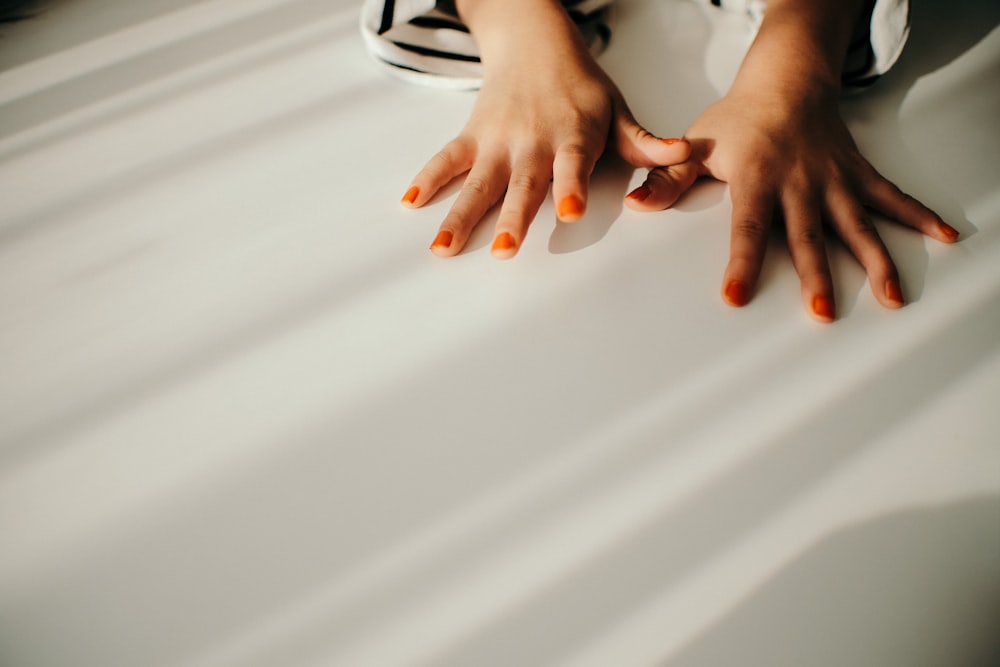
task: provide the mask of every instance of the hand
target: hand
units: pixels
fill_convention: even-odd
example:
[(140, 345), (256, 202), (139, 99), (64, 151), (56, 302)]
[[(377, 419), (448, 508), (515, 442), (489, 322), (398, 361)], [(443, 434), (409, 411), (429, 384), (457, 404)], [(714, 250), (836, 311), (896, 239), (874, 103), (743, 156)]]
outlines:
[[(463, 249), (473, 229), (496, 203), (503, 200), (495, 230), (492, 255), (502, 259), (513, 257), (523, 242), (529, 226), (548, 193), (550, 181), (559, 220), (566, 222), (578, 221), (586, 210), (589, 178), (599, 157), (610, 142), (626, 162), (642, 167), (680, 163), (688, 157), (690, 148), (685, 140), (660, 140), (638, 125), (616, 87), (594, 61), (569, 22), (566, 40), (552, 39), (561, 33), (550, 30), (547, 40), (511, 43), (499, 51), (504, 55), (487, 61), (484, 48), (484, 82), (469, 121), (457, 137), (451, 141), (418, 173), (403, 198), (404, 205), (422, 207), (447, 183), (467, 172), (462, 189), (440, 227), (430, 249), (439, 256), (453, 256)], [(523, 40), (524, 30), (510, 32), (507, 40)]]
[(823, 322), (833, 321), (836, 315), (831, 275), (825, 250), (824, 223), (842, 239), (866, 271), (874, 297), (886, 308), (899, 308), (904, 302), (897, 270), (868, 213), (869, 208), (947, 244), (957, 240), (958, 232), (943, 222), (939, 216), (880, 175), (859, 152), (837, 110), (835, 95), (812, 99), (798, 95), (790, 105), (778, 95), (757, 95), (743, 90), (727, 96), (706, 110), (685, 134), (692, 146), (692, 158), (684, 164), (653, 169), (644, 184), (626, 196), (627, 205), (639, 211), (669, 208), (702, 174), (729, 183), (733, 207), (730, 258), (723, 277), (722, 298), (733, 307), (749, 302), (761, 271), (770, 226), (778, 219), (784, 222), (790, 253), (801, 282), (802, 299), (809, 314)]

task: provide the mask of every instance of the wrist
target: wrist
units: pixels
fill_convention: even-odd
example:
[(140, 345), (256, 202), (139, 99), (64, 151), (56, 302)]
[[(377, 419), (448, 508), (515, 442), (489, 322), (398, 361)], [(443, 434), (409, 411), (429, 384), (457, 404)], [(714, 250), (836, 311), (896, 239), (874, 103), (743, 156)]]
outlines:
[(859, 18), (863, 13), (868, 0), (771, 0), (759, 31), (744, 60), (733, 86), (734, 91), (742, 93), (760, 92), (792, 102), (816, 100), (825, 103), (838, 98), (841, 88), (841, 75), (852, 35)]
[(520, 59), (538, 61), (551, 53), (554, 58), (564, 57), (587, 49), (578, 30), (559, 0), (456, 0), (455, 6), (459, 16), (469, 29), (478, 46), (484, 67), (505, 66)]

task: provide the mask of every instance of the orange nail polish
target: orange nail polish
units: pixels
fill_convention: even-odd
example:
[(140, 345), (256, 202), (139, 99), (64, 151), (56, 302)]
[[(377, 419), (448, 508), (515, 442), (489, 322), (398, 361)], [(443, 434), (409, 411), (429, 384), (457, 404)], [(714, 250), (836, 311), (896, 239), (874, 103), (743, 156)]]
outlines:
[(437, 248), (444, 249), (449, 248), (453, 240), (453, 232), (446, 230), (440, 230), (430, 247), (432, 250)]
[(584, 202), (576, 195), (567, 195), (560, 200), (557, 207), (557, 215), (560, 220), (570, 221), (574, 221), (580, 218), (584, 212)]
[(677, 143), (681, 141), (681, 139), (677, 138), (663, 138), (659, 140), (666, 145), (672, 145)]
[(813, 298), (812, 305), (813, 312), (818, 316), (823, 319), (831, 320), (835, 319), (835, 314), (833, 306), (830, 300), (825, 297), (820, 295)]
[(492, 246), (492, 252), (505, 252), (514, 249), (516, 245), (514, 238), (510, 233), (504, 232), (496, 236)]
[(744, 282), (733, 280), (727, 283), (724, 289), (723, 295), (725, 299), (730, 305), (738, 307), (744, 306), (749, 300), (749, 290)]
[(628, 192), (627, 198), (641, 202), (648, 198), (652, 192), (650, 188), (645, 184), (643, 184), (629, 193)]
[(900, 286), (897, 281), (891, 279), (885, 282), (885, 294), (887, 299), (891, 301), (902, 305), (904, 302)]
[(947, 224), (942, 222), (943, 223), (939, 223), (939, 229), (944, 236), (946, 236), (949, 242), (956, 242), (960, 234), (956, 229)]
[(409, 188), (404, 195), (401, 200), (403, 203), (412, 204), (414, 203), (419, 195), (420, 191), (419, 187), (414, 185)]

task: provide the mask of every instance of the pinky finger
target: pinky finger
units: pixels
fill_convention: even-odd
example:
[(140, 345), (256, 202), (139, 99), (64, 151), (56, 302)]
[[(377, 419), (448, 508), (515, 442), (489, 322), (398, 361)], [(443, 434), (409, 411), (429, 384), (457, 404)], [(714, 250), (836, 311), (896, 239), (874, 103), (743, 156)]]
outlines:
[(412, 207), (419, 207), (425, 204), (442, 188), (457, 177), (471, 169), (476, 157), (475, 143), (467, 139), (459, 138), (450, 142), (429, 161), (417, 175), (400, 200), (402, 204)]
[(940, 216), (915, 198), (905, 193), (897, 186), (873, 170), (872, 175), (862, 184), (868, 199), (866, 203), (889, 218), (923, 233), (945, 243), (953, 243), (958, 240), (959, 232), (942, 220)]

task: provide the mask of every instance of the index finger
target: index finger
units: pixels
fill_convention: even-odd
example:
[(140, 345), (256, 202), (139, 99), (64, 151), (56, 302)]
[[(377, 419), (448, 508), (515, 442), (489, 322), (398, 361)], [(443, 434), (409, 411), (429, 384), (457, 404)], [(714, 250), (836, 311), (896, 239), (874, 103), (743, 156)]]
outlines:
[(775, 207), (775, 195), (768, 190), (757, 187), (747, 187), (737, 183), (730, 183), (730, 189), (733, 208), (731, 225), (730, 258), (723, 277), (722, 297), (730, 306), (741, 307), (750, 301), (758, 280), (766, 252), (768, 232), (772, 224)]

